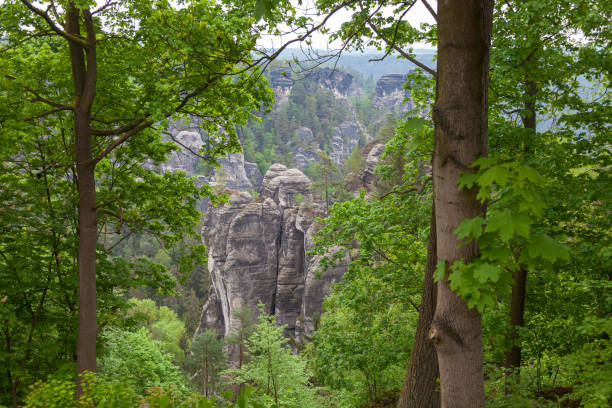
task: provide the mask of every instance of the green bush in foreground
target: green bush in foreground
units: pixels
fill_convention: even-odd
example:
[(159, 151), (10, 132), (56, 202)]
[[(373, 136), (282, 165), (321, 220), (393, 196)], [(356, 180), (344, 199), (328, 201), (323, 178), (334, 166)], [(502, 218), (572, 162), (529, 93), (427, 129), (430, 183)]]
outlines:
[(50, 378), (46, 382), (40, 381), (32, 385), (30, 394), (26, 398), (25, 408), (70, 408), (91, 407), (95, 401), (96, 408), (116, 408), (137, 407), (141, 398), (136, 393), (128, 382), (120, 380), (112, 380), (97, 376), (89, 372), (82, 375), (83, 395), (79, 400), (75, 400), (76, 385), (73, 380), (67, 379)]
[(49, 378), (46, 382), (40, 381), (30, 387), (31, 391), (26, 400), (25, 408), (89, 408), (93, 406), (97, 408), (138, 408), (143, 404), (148, 404), (148, 408), (275, 408), (252, 401), (251, 396), (254, 390), (250, 387), (244, 388), (234, 401), (231, 392), (224, 393), (221, 397), (207, 398), (199, 394), (182, 395), (176, 386), (154, 387), (147, 389), (145, 397), (138, 395), (128, 381), (110, 379), (87, 372), (82, 376), (84, 393), (78, 401), (75, 399), (76, 385), (73, 380), (66, 378)]

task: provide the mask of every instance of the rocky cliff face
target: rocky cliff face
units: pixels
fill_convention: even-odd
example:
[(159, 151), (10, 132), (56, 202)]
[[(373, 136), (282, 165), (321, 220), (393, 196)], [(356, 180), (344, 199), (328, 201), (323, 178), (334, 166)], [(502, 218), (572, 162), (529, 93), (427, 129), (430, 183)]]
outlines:
[(329, 68), (321, 68), (318, 69), (305, 72), (305, 79), (312, 83), (316, 83), (322, 87), (333, 91), (335, 96), (339, 98), (346, 98), (353, 82), (353, 76), (340, 70)]
[(191, 152), (198, 153), (204, 144), (197, 128), (180, 128), (175, 125), (171, 125), (168, 130), (178, 145), (180, 150), (174, 151), (170, 154), (168, 161), (161, 164), (161, 170), (164, 172), (169, 171), (182, 170), (192, 177), (196, 172), (196, 167), (201, 159)]
[(377, 81), (376, 88), (376, 95), (373, 102), (373, 106), (383, 115), (387, 113), (392, 113), (399, 117), (401, 115), (412, 109), (412, 104), (405, 98), (409, 97), (409, 92), (408, 92), (402, 88), (406, 80), (406, 75), (402, 74), (388, 74), (383, 76)]
[(243, 305), (248, 305), (255, 310), (259, 300), (266, 304), (266, 311), (275, 315), (278, 323), (287, 325), (286, 334), (300, 339), (313, 331), (313, 317), (321, 311), (321, 305), (331, 283), (337, 281), (347, 268), (345, 263), (315, 279), (319, 259), (305, 253), (314, 246), (312, 238), (318, 227), (314, 221), (317, 216), (323, 216), (323, 205), (313, 200), (310, 180), (300, 171), (274, 163), (267, 172), (262, 183), (261, 195), (255, 199), (245, 192), (231, 191), (229, 203), (223, 206), (209, 209), (204, 222), (203, 233), (209, 252), (208, 268), (213, 282), (208, 302), (204, 305), (198, 332), (207, 329), (214, 329), (224, 336), (231, 334), (240, 324), (232, 314)]
[[(317, 155), (318, 147), (311, 129), (302, 126), (297, 129), (290, 145), (297, 169), (291, 169), (279, 164), (271, 165), (264, 178), (254, 163), (245, 162), (243, 154), (230, 154), (219, 160), (222, 166), (206, 176), (199, 174), (199, 158), (189, 151), (200, 151), (204, 144), (198, 126), (181, 126), (174, 124), (169, 131), (181, 146), (163, 166), (163, 171), (184, 170), (187, 174), (198, 176), (198, 183), (213, 183), (225, 187), (229, 197), (229, 203), (212, 209), (204, 202), (200, 208), (206, 211), (202, 234), (209, 251), (208, 267), (212, 280), (208, 301), (204, 306), (197, 332), (207, 329), (214, 329), (224, 336), (231, 334), (239, 324), (232, 314), (244, 304), (256, 311), (259, 300), (265, 304), (267, 312), (275, 315), (278, 323), (287, 325), (286, 334), (299, 341), (311, 335), (324, 298), (333, 282), (339, 280), (347, 268), (347, 260), (319, 278), (315, 277), (320, 261), (319, 257), (306, 255), (314, 246), (313, 237), (319, 227), (314, 218), (324, 215), (324, 204), (313, 197), (310, 180), (300, 171), (319, 159)], [(329, 156), (340, 167), (362, 139), (369, 140), (362, 124), (357, 121), (353, 112), (351, 118), (334, 128)], [(387, 75), (378, 81), (374, 103), (381, 113), (397, 113), (410, 107), (402, 104), (406, 94), (402, 87), (405, 75)], [(337, 97), (344, 99), (353, 92), (355, 86), (350, 75), (325, 69), (312, 72), (305, 80), (332, 90)], [(355, 176), (355, 184), (369, 192), (374, 191), (377, 180), (374, 170), (383, 149), (382, 145), (371, 142), (364, 153), (365, 169)], [(275, 110), (286, 100), (294, 83), (282, 68), (271, 73), (271, 83), (278, 98)], [(252, 196), (254, 190), (260, 192), (257, 197)]]
[(199, 173), (198, 163), (202, 160), (197, 155), (204, 146), (203, 138), (207, 137), (195, 122), (184, 125), (177, 123), (171, 123), (168, 129), (167, 140), (172, 140), (179, 145), (179, 150), (174, 151), (170, 154), (169, 159), (160, 166), (162, 172), (182, 170), (189, 176), (196, 176), (200, 185), (214, 183), (233, 190), (246, 191), (258, 190), (261, 186), (262, 176), (257, 165), (246, 161), (242, 153), (231, 153), (218, 159), (221, 167), (213, 170), (211, 174), (205, 176)]
[(346, 121), (342, 123), (334, 129), (334, 134), (332, 142), (332, 149), (329, 155), (335, 165), (339, 167), (343, 167), (345, 161), (351, 153), (356, 147), (357, 147), (363, 132), (361, 127), (357, 121), (352, 120), (350, 121)]

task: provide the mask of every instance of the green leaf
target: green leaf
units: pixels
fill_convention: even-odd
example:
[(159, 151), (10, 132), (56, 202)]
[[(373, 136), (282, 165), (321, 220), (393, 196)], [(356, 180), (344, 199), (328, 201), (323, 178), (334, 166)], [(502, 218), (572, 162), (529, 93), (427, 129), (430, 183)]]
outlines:
[(444, 278), (446, 271), (446, 261), (439, 261), (437, 264), (436, 269), (434, 272), (433, 277), (435, 282), (439, 281), (440, 279)]
[(494, 232), (499, 231), (500, 238), (505, 242), (512, 238), (515, 228), (514, 224), (513, 224), (510, 212), (507, 210), (500, 212), (491, 212), (487, 217), (487, 224), (485, 230), (487, 232)]
[(501, 272), (502, 272), (499, 266), (487, 263), (483, 263), (475, 267), (474, 272), (474, 276), (479, 282), (484, 283), (488, 281), (495, 282), (499, 280)]
[(512, 217), (512, 221), (513, 221), (516, 234), (520, 235), (527, 239), (530, 237), (531, 217), (526, 213), (521, 213)]
[(523, 178), (535, 184), (542, 184), (544, 181), (544, 179), (533, 167), (523, 165), (518, 168), (518, 173), (519, 177)]
[(470, 167), (479, 167), (481, 171), (482, 170), (486, 169), (496, 164), (497, 160), (491, 157), (480, 157), (474, 161)]
[(511, 176), (510, 172), (506, 167), (500, 166), (496, 166), (488, 169), (481, 175), (478, 178), (478, 183), (481, 187), (485, 187), (495, 183), (500, 186), (505, 186), (508, 182)]
[(255, 4), (254, 15), (255, 20), (260, 20), (266, 13), (266, 4), (265, 0), (257, 0)]
[(539, 257), (554, 263), (556, 261), (560, 259), (565, 261), (569, 260), (569, 249), (564, 245), (556, 241), (545, 234), (538, 234), (533, 236), (528, 245), (528, 252), (530, 257), (534, 258)]
[(478, 239), (482, 235), (483, 231), (483, 225), (485, 221), (482, 217), (478, 216), (477, 217), (463, 220), (458, 226), (455, 231), (455, 233), (459, 238), (464, 239), (468, 239), (467, 243), (471, 242), (474, 239)]
[(469, 188), (467, 189), (472, 188), (475, 183), (476, 183), (478, 179), (478, 175), (474, 173), (464, 173), (459, 177), (458, 184), (458, 189)]

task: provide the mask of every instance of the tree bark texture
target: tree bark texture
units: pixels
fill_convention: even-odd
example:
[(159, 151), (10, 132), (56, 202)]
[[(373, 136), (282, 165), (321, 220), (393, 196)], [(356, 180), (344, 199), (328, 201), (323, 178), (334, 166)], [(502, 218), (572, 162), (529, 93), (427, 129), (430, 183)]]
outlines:
[(436, 235), (435, 210), (432, 208), (425, 274), (423, 291), (413, 346), (411, 352), (410, 360), (397, 407), (402, 408), (440, 408), (440, 397), (437, 380), (439, 374), (437, 357), (434, 345), (429, 339), (428, 332), (432, 322), (436, 306), (436, 286), (433, 280), (433, 274), (436, 267)]
[[(78, 200), (79, 236), (77, 260), (78, 270), (78, 328), (77, 351), (77, 372), (82, 373), (86, 371), (97, 372), (96, 353), (97, 322), (96, 287), (96, 271), (95, 262), (97, 238), (97, 225), (95, 179), (95, 163), (92, 156), (91, 108), (94, 100), (97, 76), (97, 68), (95, 35), (92, 17), (88, 9), (79, 10), (73, 2), (68, 2), (65, 27), (67, 33), (81, 38), (81, 20), (86, 34), (84, 44), (68, 41), (74, 88), (73, 110), (74, 114), (74, 131)], [(81, 394), (80, 380), (77, 395)]]
[(506, 353), (506, 359), (505, 366), (508, 368), (519, 368), (521, 364), (521, 349), (520, 345), (516, 343), (519, 336), (518, 332), (518, 328), (524, 325), (524, 308), (526, 285), (526, 281), (527, 271), (521, 267), (513, 273), (514, 283), (512, 288), (512, 292), (510, 308), (510, 318), (511, 328), (507, 339), (513, 343), (512, 347)]
[(446, 261), (447, 275), (438, 281), (436, 310), (429, 334), (436, 347), (440, 374), (441, 408), (485, 408), (481, 315), (475, 308), (469, 309), (465, 301), (451, 290), (448, 278), (449, 266), (460, 260), (468, 264), (479, 255), (477, 243), (462, 246), (454, 232), (459, 224), (465, 219), (474, 217), (483, 213), (484, 208), (476, 198), (477, 189), (459, 190), (457, 184), (460, 175), (471, 170), (469, 166), (478, 158), (487, 155), (488, 83), (489, 54), (493, 0), (441, 0), (438, 4), (438, 53), (437, 98), (433, 112), (435, 127), (435, 146), (433, 166), (437, 261)]

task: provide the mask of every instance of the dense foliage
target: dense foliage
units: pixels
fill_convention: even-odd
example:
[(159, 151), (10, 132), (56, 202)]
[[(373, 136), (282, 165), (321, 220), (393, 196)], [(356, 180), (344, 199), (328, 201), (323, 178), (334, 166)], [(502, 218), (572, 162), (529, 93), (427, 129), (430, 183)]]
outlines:
[[(98, 67), (96, 98), (91, 107), (92, 149), (95, 159), (96, 221), (95, 274), (97, 282), (97, 373), (76, 374), (78, 319), (79, 180), (73, 111), (76, 103), (67, 41), (82, 41), (57, 34), (65, 10), (90, 11), (87, 1), (41, 2), (57, 30), (23, 1), (3, 1), (0, 11), (0, 157), (0, 362), (0, 407), (127, 407), (250, 407), (255, 408), (360, 407), (401, 391), (422, 304), (432, 201), (433, 108), (436, 76), (431, 65), (412, 73), (408, 85), (415, 110), (400, 118), (382, 115), (373, 107), (374, 83), (352, 72), (363, 94), (336, 99), (332, 91), (306, 81), (295, 81), (284, 103), (269, 114), (273, 97), (255, 60), (257, 39), (265, 28), (278, 35), (278, 21), (306, 26), (307, 17), (298, 17), (286, 1), (253, 0), (245, 4), (231, 1), (145, 2), (108, 3), (92, 15)], [(454, 232), (465, 244), (478, 242), (478, 257), (472, 262), (439, 262), (435, 280), (445, 279), (474, 312), (481, 313), (487, 406), (495, 407), (567, 406), (608, 407), (612, 402), (612, 176), (610, 116), (611, 4), (605, 0), (497, 1), (494, 16), (489, 97), (488, 157), (478, 158), (462, 175), (457, 189), (476, 189), (485, 213), (462, 221)], [(318, 160), (305, 171), (328, 208), (311, 255), (319, 255), (321, 274), (341, 260), (348, 260), (348, 270), (327, 296), (308, 344), (292, 344), (271, 315), (242, 306), (233, 317), (240, 323), (226, 339), (213, 330), (197, 331), (210, 282), (199, 227), (198, 201), (206, 196), (214, 205), (224, 200), (207, 185), (201, 186), (181, 172), (160, 173), (156, 168), (177, 145), (161, 140), (170, 120), (188, 121), (197, 116), (207, 137), (198, 171), (207, 176), (221, 155), (239, 150), (263, 172), (274, 162), (295, 165), (292, 153), (300, 147), (318, 153)], [(412, 6), (410, 2), (369, 0), (343, 3), (353, 14), (334, 36), (356, 50), (373, 46), (422, 63), (409, 46), (417, 41), (436, 42), (436, 25), (412, 26), (403, 19)], [(353, 117), (362, 124), (362, 138), (344, 166), (336, 166), (329, 157), (335, 127)], [(366, 157), (376, 142), (386, 145), (368, 192), (348, 187), (364, 171)], [(332, 13), (341, 2), (320, 0), (319, 10)], [(303, 141), (296, 134), (301, 127), (312, 129), (312, 140)], [(393, 10), (391, 17), (378, 12), (384, 3)], [(82, 395), (77, 399), (76, 378), (81, 378)], [(142, 129), (121, 140), (131, 129), (146, 123)]]

